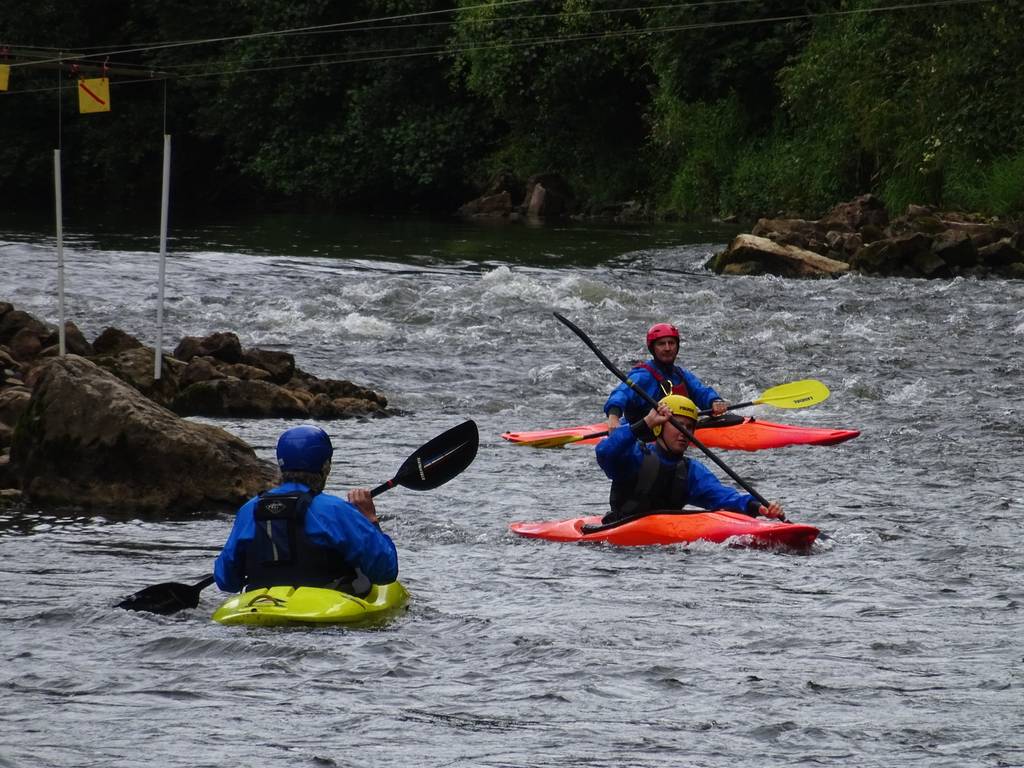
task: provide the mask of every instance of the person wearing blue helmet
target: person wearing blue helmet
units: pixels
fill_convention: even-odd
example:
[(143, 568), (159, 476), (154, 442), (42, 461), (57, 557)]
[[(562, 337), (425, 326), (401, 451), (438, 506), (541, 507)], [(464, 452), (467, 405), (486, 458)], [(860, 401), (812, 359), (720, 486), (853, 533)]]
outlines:
[(329, 437), (320, 427), (305, 425), (288, 429), (279, 437), (276, 452), (282, 483), (245, 503), (237, 512), (233, 528), (215, 564), (214, 577), (220, 590), (231, 592), (274, 586), (305, 586), (326, 587), (365, 597), (373, 583), (381, 585), (396, 581), (398, 571), (397, 554), (393, 540), (379, 529), (374, 502), (368, 489), (351, 489), (346, 500), (324, 492), (334, 450)]

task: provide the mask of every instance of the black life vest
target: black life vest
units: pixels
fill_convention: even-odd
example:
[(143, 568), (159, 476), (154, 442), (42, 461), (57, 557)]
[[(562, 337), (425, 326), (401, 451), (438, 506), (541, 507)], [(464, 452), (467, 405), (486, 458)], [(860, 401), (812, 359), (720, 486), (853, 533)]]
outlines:
[(675, 464), (664, 464), (652, 450), (645, 455), (635, 478), (622, 482), (617, 481), (612, 483), (609, 500), (611, 512), (603, 518), (603, 523), (610, 523), (625, 518), (661, 509), (681, 509), (687, 502), (689, 459), (685, 457)]
[(340, 588), (356, 579), (356, 573), (337, 550), (321, 546), (310, 539), (305, 529), (305, 516), (315, 494), (308, 491), (277, 494), (261, 494), (254, 509), (256, 536), (246, 552), (244, 566), (246, 589), (275, 586), (308, 586)]

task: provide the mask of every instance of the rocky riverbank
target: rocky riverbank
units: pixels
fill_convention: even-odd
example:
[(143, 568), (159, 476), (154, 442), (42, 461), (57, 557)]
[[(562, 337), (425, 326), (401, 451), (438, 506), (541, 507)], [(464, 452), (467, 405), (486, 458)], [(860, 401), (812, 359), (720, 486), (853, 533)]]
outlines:
[(258, 459), (247, 444), (221, 429), (188, 421), (185, 416), (324, 419), (391, 416), (385, 396), (346, 380), (320, 379), (299, 369), (291, 353), (242, 347), (236, 333), (226, 332), (182, 339), (171, 355), (162, 355), (159, 379), (154, 376), (155, 351), (120, 329), (108, 328), (90, 343), (72, 321), (65, 323), (65, 357), (59, 356), (59, 329), (5, 302), (0, 302), (0, 500), (75, 507), (124, 508), (137, 512), (186, 512), (213, 507), (233, 507), (273, 483), (277, 468)]
[(720, 274), (771, 274), (789, 277), (828, 277), (854, 272), (868, 275), (931, 278), (973, 277), (1024, 278), (1024, 230), (1013, 223), (957, 212), (945, 212), (924, 206), (910, 206), (904, 215), (891, 220), (882, 201), (871, 194), (840, 204), (818, 221), (795, 218), (760, 219), (749, 234), (738, 235), (725, 251), (712, 258), (706, 266)]
[[(726, 249), (707, 262), (707, 267), (719, 274), (770, 274), (793, 278), (838, 276), (850, 272), (866, 275), (933, 278), (970, 277), (1024, 278), (1024, 229), (1014, 222), (994, 220), (977, 214), (939, 210), (926, 206), (909, 206), (902, 216), (891, 219), (881, 198), (868, 194), (838, 205), (822, 218), (814, 220), (784, 217), (759, 219), (750, 233), (737, 236)], [(522, 183), (509, 173), (498, 174), (483, 195), (463, 205), (457, 213), (464, 218), (497, 220), (552, 219), (565, 218), (619, 222), (655, 222), (648, 206), (632, 201), (595, 207), (580, 205), (566, 180), (556, 174), (539, 174)]]

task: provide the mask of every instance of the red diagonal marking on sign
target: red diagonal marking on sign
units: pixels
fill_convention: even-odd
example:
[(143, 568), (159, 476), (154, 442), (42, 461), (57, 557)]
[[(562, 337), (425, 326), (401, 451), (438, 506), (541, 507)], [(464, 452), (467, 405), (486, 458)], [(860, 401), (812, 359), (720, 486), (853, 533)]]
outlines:
[(103, 99), (93, 92), (85, 85), (84, 81), (79, 81), (79, 88), (83, 91), (100, 105), (105, 105), (106, 103)]

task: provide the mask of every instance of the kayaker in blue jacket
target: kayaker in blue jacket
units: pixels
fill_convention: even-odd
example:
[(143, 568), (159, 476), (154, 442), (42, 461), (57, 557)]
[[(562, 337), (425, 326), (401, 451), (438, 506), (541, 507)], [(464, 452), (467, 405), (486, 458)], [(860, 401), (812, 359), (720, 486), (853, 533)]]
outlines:
[(374, 502), (367, 489), (349, 490), (347, 501), (323, 491), (331, 466), (333, 450), (328, 434), (318, 427), (305, 425), (286, 430), (278, 439), (276, 453), (283, 483), (246, 502), (237, 513), (231, 533), (215, 563), (214, 576), (219, 589), (229, 592), (272, 586), (309, 586), (326, 587), (362, 596), (369, 592), (371, 584), (386, 584), (396, 580), (398, 570), (396, 546), (378, 527)]
[[(681, 395), (692, 399), (701, 410), (711, 410), (713, 416), (721, 416), (728, 408), (728, 402), (720, 397), (712, 387), (706, 385), (693, 373), (674, 364), (680, 348), (680, 335), (676, 326), (666, 323), (657, 323), (648, 330), (646, 337), (647, 347), (653, 359), (634, 367), (627, 376), (655, 401), (671, 394)], [(612, 391), (604, 406), (610, 429), (616, 428), (622, 420), (630, 424), (642, 419), (650, 408), (647, 402), (623, 381)]]
[(690, 440), (668, 420), (674, 415), (690, 432), (694, 429), (699, 411), (691, 399), (678, 395), (669, 395), (660, 400), (657, 409), (651, 409), (643, 419), (616, 427), (596, 448), (597, 462), (612, 481), (610, 496), (611, 511), (601, 521), (606, 524), (660, 509), (680, 509), (688, 504), (705, 509), (724, 509), (744, 513), (753, 517), (760, 515), (784, 520), (783, 508), (776, 501), (765, 507), (750, 495), (724, 486), (712, 472), (699, 462), (684, 456)]

